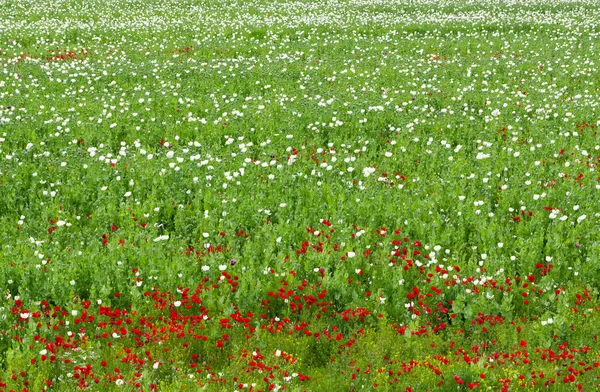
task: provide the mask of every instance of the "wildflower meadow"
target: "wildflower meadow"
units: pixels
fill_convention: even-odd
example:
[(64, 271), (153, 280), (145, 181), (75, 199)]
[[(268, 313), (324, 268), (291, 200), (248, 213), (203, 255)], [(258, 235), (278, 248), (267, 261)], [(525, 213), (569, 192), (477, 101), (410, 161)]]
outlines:
[(600, 67), (600, 2), (596, 0), (300, 0), (0, 0), (0, 391), (596, 391), (600, 389)]

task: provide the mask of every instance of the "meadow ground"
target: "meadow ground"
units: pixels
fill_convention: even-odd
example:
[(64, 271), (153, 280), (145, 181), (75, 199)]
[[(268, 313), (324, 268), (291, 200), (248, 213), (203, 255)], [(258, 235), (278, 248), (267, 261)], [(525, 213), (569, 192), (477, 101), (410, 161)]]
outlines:
[(324, 1), (108, 0), (0, 0), (0, 391), (96, 391), (463, 391), (467, 390), (596, 391), (600, 382), (599, 303), (600, 267), (600, 144), (599, 1), (328, 0)]

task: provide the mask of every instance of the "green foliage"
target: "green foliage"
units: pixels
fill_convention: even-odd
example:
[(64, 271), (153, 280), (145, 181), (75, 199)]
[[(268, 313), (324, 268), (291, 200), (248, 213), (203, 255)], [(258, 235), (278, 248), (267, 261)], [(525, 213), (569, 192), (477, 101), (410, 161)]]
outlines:
[(283, 390), (344, 390), (433, 391), (522, 389), (531, 390), (597, 389), (600, 253), (598, 214), (598, 94), (597, 35), (600, 30), (596, 1), (511, 3), (495, 1), (295, 2), (289, 1), (109, 0), (104, 2), (16, 0), (0, 3), (0, 246), (0, 390)]

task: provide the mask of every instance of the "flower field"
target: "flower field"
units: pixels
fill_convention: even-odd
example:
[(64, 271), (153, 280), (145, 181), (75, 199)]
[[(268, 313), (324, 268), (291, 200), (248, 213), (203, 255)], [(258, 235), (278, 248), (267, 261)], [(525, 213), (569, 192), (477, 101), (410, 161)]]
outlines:
[(600, 5), (599, 1), (369, 0), (294, 1), (290, 0), (0, 0), (0, 391), (596, 391), (600, 389), (600, 83)]

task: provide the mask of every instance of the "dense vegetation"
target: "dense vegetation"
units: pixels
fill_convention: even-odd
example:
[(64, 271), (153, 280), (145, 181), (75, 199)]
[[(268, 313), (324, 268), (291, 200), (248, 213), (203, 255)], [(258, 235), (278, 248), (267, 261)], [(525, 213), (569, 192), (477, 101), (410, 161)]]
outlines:
[(600, 193), (599, 70), (600, 3), (596, 1), (326, 1), (104, 0), (0, 0), (0, 309), (0, 390), (293, 391), (598, 390), (599, 378)]

